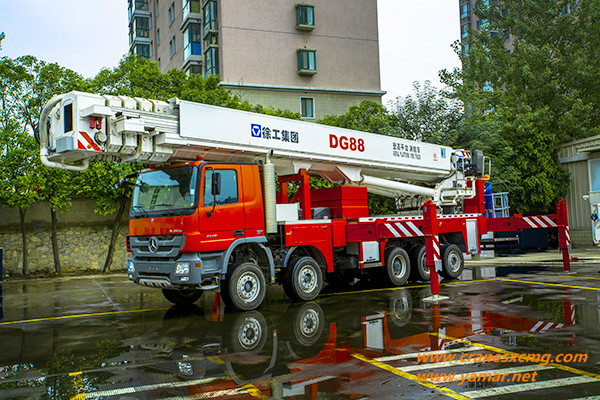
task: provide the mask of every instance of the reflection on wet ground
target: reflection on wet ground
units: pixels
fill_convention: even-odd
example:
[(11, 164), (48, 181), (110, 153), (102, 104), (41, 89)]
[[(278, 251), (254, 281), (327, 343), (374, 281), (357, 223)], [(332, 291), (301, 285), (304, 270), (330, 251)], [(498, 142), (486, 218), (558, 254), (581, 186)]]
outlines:
[[(226, 312), (216, 292), (207, 292), (193, 308), (169, 308), (159, 291), (131, 285), (119, 276), (40, 281), (2, 282), (2, 310), (0, 325), (0, 398), (82, 399), (87, 398), (264, 398), (286, 399), (375, 398), (473, 398), (512, 399), (519, 395), (531, 398), (579, 399), (600, 394), (600, 321), (600, 282), (598, 273), (569, 277), (539, 269), (532, 275), (528, 269), (480, 268), (466, 271), (462, 279), (479, 279), (442, 283), (442, 294), (450, 298), (437, 304), (423, 300), (431, 294), (425, 283), (392, 290), (380, 287), (374, 282), (356, 282), (351, 292), (339, 293), (343, 288), (330, 288), (314, 302), (292, 304), (277, 287), (271, 290), (262, 309), (248, 312)], [(532, 355), (530, 359), (518, 361), (521, 354)], [(510, 278), (493, 279), (497, 275)]]

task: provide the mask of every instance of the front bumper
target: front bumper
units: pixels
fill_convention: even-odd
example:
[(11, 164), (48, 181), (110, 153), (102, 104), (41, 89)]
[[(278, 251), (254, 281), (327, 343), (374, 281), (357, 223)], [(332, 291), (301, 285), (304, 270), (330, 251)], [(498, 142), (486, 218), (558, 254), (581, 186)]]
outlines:
[(176, 260), (149, 260), (132, 256), (128, 261), (128, 278), (135, 283), (150, 287), (182, 289), (191, 288), (206, 290), (214, 289), (218, 287), (220, 277), (223, 275), (223, 259), (224, 255), (221, 251), (217, 253), (184, 253)]

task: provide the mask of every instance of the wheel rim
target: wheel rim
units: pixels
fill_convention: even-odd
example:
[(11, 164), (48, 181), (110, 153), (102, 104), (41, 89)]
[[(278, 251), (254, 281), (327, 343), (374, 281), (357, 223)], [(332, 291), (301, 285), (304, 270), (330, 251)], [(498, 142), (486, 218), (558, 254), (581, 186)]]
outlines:
[(243, 348), (248, 349), (248, 350), (254, 348), (259, 343), (262, 336), (262, 329), (259, 322), (254, 318), (247, 318), (244, 322), (240, 327), (238, 331), (238, 339)]
[(313, 267), (309, 265), (306, 265), (301, 268), (298, 275), (298, 280), (299, 288), (304, 292), (311, 292), (316, 288), (317, 284), (317, 274)]
[(407, 271), (407, 266), (406, 261), (403, 257), (399, 256), (396, 256), (393, 261), (392, 264), (392, 271), (393, 275), (397, 278), (401, 278), (405, 276)]
[(250, 302), (255, 300), (258, 296), (260, 291), (260, 283), (257, 276), (251, 272), (244, 272), (240, 277), (237, 283), (237, 292), (240, 298), (246, 302)]
[(306, 337), (310, 337), (314, 335), (318, 330), (320, 323), (318, 314), (313, 310), (308, 310), (301, 318), (300, 330), (302, 334)]
[(419, 264), (425, 276), (429, 276), (430, 275), (430, 271), (428, 266), (426, 264), (426, 254), (422, 254), (424, 255), (422, 256)]
[(460, 257), (456, 252), (452, 251), (449, 256), (448, 258), (448, 262), (447, 264), (450, 271), (454, 272), (458, 272), (460, 269), (461, 262), (460, 261)]

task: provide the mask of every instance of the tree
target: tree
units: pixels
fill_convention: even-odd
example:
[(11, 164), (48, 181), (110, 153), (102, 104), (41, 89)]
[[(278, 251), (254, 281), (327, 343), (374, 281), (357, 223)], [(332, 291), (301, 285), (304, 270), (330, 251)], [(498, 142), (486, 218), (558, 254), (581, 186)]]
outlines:
[[(31, 56), (24, 56), (14, 59), (3, 57), (0, 61), (0, 100), (2, 104), (2, 120), (4, 132), (21, 133), (26, 132), (30, 135), (38, 130), (40, 114), (45, 103), (54, 95), (74, 90), (81, 90), (85, 91), (88, 87), (87, 82), (78, 74), (54, 63), (50, 64)], [(27, 170), (21, 169), (29, 175), (22, 179), (39, 181), (39, 189), (35, 198), (49, 200), (52, 224), (52, 243), (56, 272), (60, 275), (61, 269), (56, 232), (57, 228), (56, 210), (66, 211), (70, 205), (70, 197), (74, 192), (69, 172), (40, 167), (34, 162), (32, 168)], [(26, 150), (32, 144), (31, 139), (22, 139), (22, 144)], [(29, 205), (25, 200), (17, 207), (25, 207)], [(23, 227), (24, 210), (21, 214)], [(23, 166), (28, 166), (27, 162), (23, 160)], [(33, 157), (30, 152), (27, 157)], [(36, 188), (37, 184), (30, 187)]]
[(206, 78), (198, 74), (189, 74), (180, 69), (172, 69), (165, 73), (161, 72), (157, 63), (135, 55), (130, 54), (123, 57), (118, 66), (112, 69), (103, 69), (91, 81), (92, 91), (101, 94), (105, 94), (149, 98), (166, 101), (174, 97), (185, 100), (272, 115), (295, 119), (299, 119), (300, 115), (291, 111), (268, 108), (258, 105), (253, 106), (220, 85), (220, 76), (212, 75)]
[(28, 275), (28, 262), (27, 233), (25, 223), (25, 218), (28, 207), (40, 198), (40, 188), (43, 182), (39, 173), (41, 167), (37, 156), (38, 148), (33, 137), (25, 132), (15, 123), (8, 123), (4, 120), (0, 132), (0, 179), (3, 183), (0, 187), (0, 203), (9, 208), (17, 208), (19, 211), (22, 240), (22, 275)]
[(398, 121), (395, 115), (389, 113), (383, 105), (369, 100), (364, 100), (357, 106), (351, 106), (346, 114), (338, 115), (330, 115), (326, 116), (318, 122), (322, 124), (334, 126), (361, 131), (396, 136), (400, 134), (398, 127)]
[[(117, 187), (119, 179), (141, 169), (142, 166), (137, 164), (119, 164), (111, 162), (91, 162), (88, 169), (79, 176), (79, 180), (78, 193), (87, 195), (96, 200), (95, 212), (104, 215), (115, 213), (109, 245), (103, 269), (104, 274), (109, 272), (113, 259), (114, 251), (121, 221), (127, 204), (127, 200), (131, 197), (132, 187), (128, 186), (121, 188)], [(119, 204), (116, 208), (114, 204)]]
[(452, 147), (454, 146), (463, 122), (463, 108), (461, 102), (447, 98), (443, 92), (439, 91), (431, 85), (430, 81), (425, 81), (423, 85), (418, 82), (414, 82), (413, 87), (414, 94), (398, 98), (389, 104), (391, 111), (397, 118), (397, 123), (403, 137), (413, 140), (435, 143)]
[[(473, 133), (480, 129), (485, 132), (494, 164), (511, 171), (512, 177), (505, 172), (499, 183), (492, 177), (499, 190), (511, 190), (512, 206), (520, 213), (551, 211), (556, 201), (565, 195), (568, 185), (568, 175), (558, 164), (557, 154), (560, 143), (600, 133), (600, 69), (598, 63), (600, 52), (600, 0), (581, 2), (574, 0), (504, 0), (500, 2), (480, 2), (475, 11), (482, 22), (479, 32), (469, 32), (468, 48), (455, 47), (463, 65), (462, 69), (441, 72), (443, 81), (453, 88), (455, 96), (465, 103), (467, 111), (464, 136), (458, 137), (461, 143), (478, 140)], [(507, 34), (513, 38), (514, 49), (509, 52), (505, 46)]]

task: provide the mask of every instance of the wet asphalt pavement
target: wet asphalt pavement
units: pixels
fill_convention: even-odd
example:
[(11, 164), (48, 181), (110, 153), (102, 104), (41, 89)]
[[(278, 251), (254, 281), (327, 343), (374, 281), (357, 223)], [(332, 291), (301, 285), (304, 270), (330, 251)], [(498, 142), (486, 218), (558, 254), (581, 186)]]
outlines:
[(193, 308), (172, 308), (159, 291), (134, 285), (121, 275), (2, 282), (0, 322), (0, 398), (101, 399), (173, 399), (178, 398), (269, 399), (445, 399), (600, 399), (600, 259), (572, 265), (576, 274), (565, 275), (561, 268), (542, 259), (532, 264), (513, 265), (480, 261), (469, 264), (462, 281), (442, 282), (441, 294), (449, 298), (434, 304), (423, 299), (431, 295), (427, 284), (416, 282), (402, 288), (383, 288), (376, 282), (358, 282), (351, 288), (327, 287), (315, 302), (291, 303), (278, 287), (271, 287), (261, 309), (248, 312), (228, 312), (216, 292), (206, 292)]

